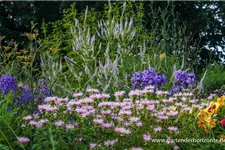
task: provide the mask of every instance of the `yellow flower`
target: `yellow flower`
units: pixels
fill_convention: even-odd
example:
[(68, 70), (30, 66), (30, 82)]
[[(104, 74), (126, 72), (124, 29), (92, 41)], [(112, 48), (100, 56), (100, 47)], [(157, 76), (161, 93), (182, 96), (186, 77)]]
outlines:
[(209, 117), (209, 115), (205, 110), (201, 110), (197, 116), (198, 120), (200, 121), (204, 121), (206, 120), (204, 119)]
[(162, 59), (166, 56), (165, 55), (163, 52), (162, 55), (161, 53), (159, 57), (161, 58), (159, 59)]
[(193, 114), (194, 110), (194, 107), (192, 107), (189, 112), (189, 114)]
[(210, 118), (209, 122), (207, 124), (210, 128), (214, 128), (216, 126), (216, 122), (217, 120), (216, 119), (212, 119)]
[(225, 142), (225, 135), (222, 135), (220, 138), (220, 142)]
[(222, 106), (224, 106), (225, 104), (224, 105), (225, 96), (221, 96), (221, 97), (217, 99), (217, 103), (218, 103)]
[(198, 121), (198, 127), (200, 128), (204, 128), (206, 133), (208, 133), (208, 129), (206, 125), (205, 125), (203, 121)]
[(207, 108), (206, 108), (208, 113), (211, 115), (209, 116), (211, 116), (218, 112), (218, 110), (220, 106), (220, 104), (216, 102), (210, 102), (210, 106)]
[(172, 111), (176, 111), (177, 109), (178, 108), (174, 106), (172, 109)]

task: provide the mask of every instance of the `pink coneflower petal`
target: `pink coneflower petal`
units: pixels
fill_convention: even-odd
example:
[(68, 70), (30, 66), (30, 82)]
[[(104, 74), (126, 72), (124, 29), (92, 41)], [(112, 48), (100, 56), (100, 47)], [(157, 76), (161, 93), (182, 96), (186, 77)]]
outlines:
[(143, 140), (147, 142), (149, 142), (151, 139), (151, 135), (148, 133), (143, 135)]
[(30, 141), (29, 138), (23, 137), (17, 137), (18, 142), (22, 143), (20, 144), (25, 144), (29, 142)]

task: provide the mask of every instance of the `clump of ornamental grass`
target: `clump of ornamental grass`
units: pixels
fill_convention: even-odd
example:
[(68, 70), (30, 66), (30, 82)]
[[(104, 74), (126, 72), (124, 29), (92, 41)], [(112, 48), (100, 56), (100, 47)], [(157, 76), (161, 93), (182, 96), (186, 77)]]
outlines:
[(148, 86), (141, 90), (132, 90), (128, 93), (129, 97), (125, 97), (125, 91), (118, 91), (114, 93), (115, 99), (113, 102), (108, 100), (113, 96), (102, 92), (101, 94), (98, 89), (87, 89), (87, 94), (85, 97), (83, 93), (73, 93), (74, 99), (54, 97), (49, 97), (45, 98), (44, 103), (38, 106), (38, 112), (34, 114), (28, 115), (23, 118), (24, 121), (21, 127), (28, 133), (32, 131), (32, 129), (36, 129), (35, 139), (42, 139), (42, 142), (49, 143), (45, 145), (39, 145), (39, 148), (48, 148), (52, 145), (48, 142), (49, 136), (42, 133), (49, 133), (49, 129), (52, 129), (52, 136), (55, 146), (59, 148), (67, 148), (75, 146), (96, 149), (102, 148), (111, 149), (135, 149), (158, 148), (179, 148), (175, 143), (154, 143), (151, 139), (167, 139), (181, 137), (183, 133), (183, 130), (179, 120), (180, 116), (191, 113), (198, 109), (200, 109), (209, 104), (200, 102), (202, 100), (195, 99), (193, 93), (186, 91), (185, 90), (179, 93), (174, 93), (174, 96), (169, 96), (169, 91), (158, 90), (153, 86)]

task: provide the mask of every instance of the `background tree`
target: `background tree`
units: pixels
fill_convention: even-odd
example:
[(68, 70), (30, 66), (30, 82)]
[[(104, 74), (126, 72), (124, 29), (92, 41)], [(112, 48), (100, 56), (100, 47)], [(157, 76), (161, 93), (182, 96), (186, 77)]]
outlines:
[[(199, 60), (198, 65), (201, 64), (200, 68), (204, 67), (205, 65), (214, 61), (221, 63), (224, 61), (225, 56), (223, 51), (224, 47), (224, 36), (225, 28), (224, 24), (225, 14), (225, 3), (223, 2), (191, 1), (177, 1), (172, 3), (169, 7), (167, 6), (167, 2), (153, 2), (153, 7), (155, 9), (168, 7), (168, 9), (174, 6), (174, 10), (179, 16), (177, 21), (180, 25), (182, 24), (186, 24), (186, 34), (192, 37), (188, 44), (191, 51), (191, 47), (196, 46), (195, 44), (200, 47), (200, 52), (192, 52), (193, 56), (194, 61), (198, 58)], [(30, 32), (30, 21), (34, 21), (37, 25), (38, 29), (44, 23), (53, 22), (62, 18), (61, 14), (62, 10), (68, 8), (72, 2), (64, 1), (48, 1), (44, 2), (38, 1), (26, 1), (22, 2), (6, 1), (2, 1), (0, 4), (0, 35), (6, 37), (3, 42), (8, 42), (12, 40), (12, 39), (22, 45), (26, 44), (25, 40), (24, 32)], [(78, 12), (84, 11), (87, 4), (89, 8), (95, 8), (95, 10), (102, 11), (104, 6), (107, 2), (81, 2), (76, 3), (76, 8)], [(151, 22), (150, 13), (148, 7), (152, 2), (142, 2), (145, 7), (145, 15), (146, 19), (142, 22), (148, 29)]]

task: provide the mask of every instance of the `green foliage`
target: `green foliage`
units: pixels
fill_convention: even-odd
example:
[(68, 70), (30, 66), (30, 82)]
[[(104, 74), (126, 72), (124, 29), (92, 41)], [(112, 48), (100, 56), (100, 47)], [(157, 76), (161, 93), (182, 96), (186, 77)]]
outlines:
[[(46, 37), (42, 42), (40, 51), (42, 59), (42, 75), (52, 81), (56, 81), (57, 86), (65, 89), (69, 89), (69, 93), (79, 89), (85, 89), (88, 87), (99, 88), (106, 92), (111, 86), (121, 90), (121, 84), (126, 85), (122, 87), (123, 91), (130, 87), (130, 79), (136, 71), (142, 71), (149, 68), (150, 66), (163, 73), (172, 81), (174, 72), (179, 68), (184, 68), (191, 67), (188, 63), (184, 63), (188, 55), (186, 52), (188, 48), (186, 42), (189, 38), (184, 36), (185, 28), (179, 27), (175, 25), (176, 21), (175, 15), (173, 24), (170, 24), (168, 17), (173, 14), (173, 10), (154, 10), (150, 4), (151, 15), (154, 19), (159, 14), (161, 14), (159, 19), (152, 22), (149, 30), (145, 26), (144, 10), (143, 3), (125, 2), (127, 3), (118, 2), (106, 4), (103, 12), (98, 12), (93, 9), (86, 8), (85, 12), (77, 13), (74, 3), (70, 9), (63, 11), (63, 19), (49, 24), (43, 24), (42, 28)], [(159, 59), (160, 54), (165, 55), (165, 58)], [(159, 25), (162, 21), (164, 26)], [(66, 60), (62, 59), (66, 55)]]
[(14, 141), (16, 141), (17, 135), (21, 133), (20, 129), (18, 127), (20, 126), (22, 119), (22, 115), (24, 115), (24, 113), (22, 112), (12, 104), (14, 104), (15, 95), (11, 92), (10, 92), (5, 95), (0, 95), (0, 125), (1, 123), (0, 130), (0, 143), (3, 145), (0, 145), (0, 148), (6, 149), (7, 150), (7, 148), (10, 149), (14, 149), (11, 147), (14, 147), (18, 144)]
[[(225, 83), (225, 79), (224, 78), (225, 74), (224, 70), (224, 66), (223, 66), (216, 64), (212, 64), (214, 65), (209, 65), (208, 70), (208, 71), (205, 78), (203, 82), (204, 90), (205, 94), (207, 94), (216, 90), (222, 88), (222, 87)], [(223, 94), (222, 92), (219, 94)]]

